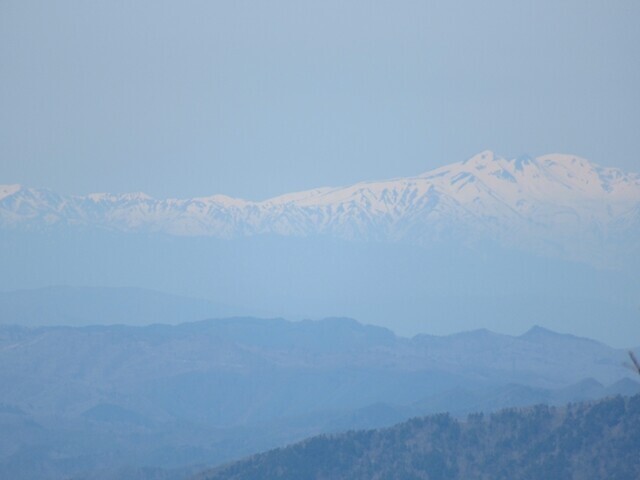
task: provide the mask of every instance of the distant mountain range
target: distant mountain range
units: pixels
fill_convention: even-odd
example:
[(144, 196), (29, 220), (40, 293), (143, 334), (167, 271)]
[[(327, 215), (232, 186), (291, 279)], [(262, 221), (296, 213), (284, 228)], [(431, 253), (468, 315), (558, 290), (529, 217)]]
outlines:
[(322, 188), (284, 195), (263, 201), (248, 201), (220, 195), (188, 199), (155, 199), (142, 193), (120, 195), (104, 193), (81, 196), (64, 196), (51, 191), (14, 185), (0, 185), (0, 227), (42, 230), (53, 227), (92, 227), (129, 232), (161, 232), (172, 235), (229, 238), (267, 234), (302, 236), (322, 235), (352, 240), (375, 240), (426, 245), (442, 242), (457, 242), (468, 245), (486, 242), (517, 249), (604, 265), (619, 264), (640, 251), (640, 175), (602, 167), (573, 155), (551, 154), (535, 158), (524, 156), (509, 160), (485, 151), (463, 162), (456, 163), (413, 177), (374, 182), (365, 182), (341, 188)]
[(120, 469), (150, 467), (169, 470), (214, 465), (325, 432), (386, 426), (417, 415), (446, 411), (455, 415), (542, 402), (554, 404), (640, 391), (636, 373), (624, 367), (628, 352), (584, 338), (560, 334), (538, 327), (516, 337), (481, 330), (446, 336), (419, 335), (412, 338), (397, 337), (388, 329), (363, 325), (349, 319), (291, 322), (279, 319), (234, 318), (177, 325), (59, 327), (26, 328), (0, 325), (0, 431), (9, 433), (0, 436), (0, 477), (16, 479), (109, 478), (163, 478), (156, 470), (127, 475)]

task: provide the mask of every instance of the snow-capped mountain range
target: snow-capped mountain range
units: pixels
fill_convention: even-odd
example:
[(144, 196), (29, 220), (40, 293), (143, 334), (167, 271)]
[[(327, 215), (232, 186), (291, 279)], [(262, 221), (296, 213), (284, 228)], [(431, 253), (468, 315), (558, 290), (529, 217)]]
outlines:
[(82, 196), (63, 196), (47, 190), (0, 184), (0, 227), (38, 229), (54, 226), (92, 226), (120, 231), (159, 232), (174, 235), (199, 235), (229, 238), (267, 234), (302, 236), (325, 235), (353, 240), (401, 241), (421, 245), (453, 241), (469, 244), (488, 241), (504, 246), (599, 263), (640, 251), (640, 175), (600, 166), (573, 155), (551, 154), (535, 158), (524, 156), (514, 159), (505, 159), (485, 150), (465, 161), (446, 166), (412, 177), (360, 183), (345, 187), (329, 187), (288, 194), (262, 201), (248, 201), (220, 195), (187, 199), (156, 199), (142, 193), (116, 195), (99, 193)]

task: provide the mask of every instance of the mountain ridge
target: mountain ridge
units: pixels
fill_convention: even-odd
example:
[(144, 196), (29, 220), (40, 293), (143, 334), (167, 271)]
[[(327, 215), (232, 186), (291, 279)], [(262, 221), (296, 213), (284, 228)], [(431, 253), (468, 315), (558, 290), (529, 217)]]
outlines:
[(640, 390), (636, 372), (623, 367), (627, 351), (560, 335), (535, 343), (513, 336), (474, 331), (462, 336), (404, 339), (383, 328), (368, 326), (347, 318), (291, 322), (281, 319), (238, 318), (184, 323), (179, 325), (52, 327), (24, 328), (0, 325), (0, 398), (0, 428), (13, 434), (0, 444), (0, 478), (31, 479), (103, 478), (92, 473), (102, 468), (112, 470), (110, 478), (123, 478), (118, 468), (152, 466), (170, 470), (194, 465), (211, 466), (322, 433), (389, 425), (405, 419), (446, 409), (456, 415), (545, 401), (552, 404)]
[(471, 244), (488, 240), (502, 246), (594, 263), (608, 264), (615, 257), (619, 262), (638, 250), (637, 234), (640, 230), (640, 175), (597, 165), (577, 156), (562, 154), (549, 154), (534, 158), (525, 155), (510, 160), (486, 150), (468, 159), (413, 176), (380, 181), (369, 181), (343, 187), (325, 187), (285, 194), (261, 201), (251, 201), (220, 195), (182, 199), (156, 199), (143, 193), (110, 194), (98, 193), (81, 196), (64, 196), (48, 190), (11, 185), (0, 185), (0, 228), (96, 227), (118, 231), (160, 233), (181, 236), (210, 236), (227, 239), (268, 234), (301, 237), (323, 235), (350, 240), (401, 242), (424, 246), (450, 241)]

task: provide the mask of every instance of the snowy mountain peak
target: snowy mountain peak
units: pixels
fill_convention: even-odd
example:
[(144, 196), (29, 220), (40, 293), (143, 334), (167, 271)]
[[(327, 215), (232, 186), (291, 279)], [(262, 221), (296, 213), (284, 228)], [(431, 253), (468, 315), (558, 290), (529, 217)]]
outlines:
[(424, 173), (419, 177), (441, 184), (447, 184), (450, 192), (456, 184), (459, 192), (473, 183), (478, 191), (483, 190), (512, 203), (520, 203), (531, 200), (549, 203), (557, 203), (574, 202), (579, 198), (584, 201), (602, 201), (606, 198), (613, 200), (623, 198), (627, 201), (637, 200), (640, 189), (640, 177), (636, 174), (628, 174), (618, 169), (602, 167), (578, 156), (565, 154), (549, 154), (534, 158), (528, 155), (523, 155), (510, 160), (496, 155), (490, 151), (484, 151), (464, 161), (443, 167)]
[(125, 201), (146, 201), (153, 200), (153, 197), (143, 192), (135, 192), (131, 193), (127, 193), (120, 195), (120, 199), (124, 200)]
[(464, 165), (468, 165), (476, 168), (480, 167), (480, 169), (484, 168), (489, 164), (499, 159), (492, 150), (486, 150), (477, 154), (462, 162), (460, 162)]
[(264, 234), (304, 236), (325, 235), (355, 240), (402, 242), (425, 246), (440, 242), (472, 243), (489, 241), (514, 248), (590, 261), (603, 261), (611, 253), (640, 252), (640, 176), (612, 168), (601, 167), (575, 155), (551, 154), (534, 158), (528, 155), (507, 159), (487, 150), (464, 161), (441, 167), (414, 177), (365, 182), (339, 188), (326, 187), (282, 195), (259, 203), (220, 195), (187, 199), (155, 199), (143, 193), (117, 195), (105, 193), (85, 196), (62, 196), (46, 190), (24, 188), (19, 185), (0, 185), (0, 227), (46, 228), (50, 225), (95, 226), (117, 230), (163, 232), (175, 235), (205, 235), (226, 238)]
[(9, 184), (7, 185), (0, 185), (0, 200), (6, 197), (14, 194), (21, 190), (23, 188), (22, 185), (18, 184)]
[(210, 196), (194, 198), (193, 201), (206, 203), (217, 204), (224, 206), (232, 207), (244, 207), (251, 203), (242, 199), (234, 198), (226, 195), (220, 194)]

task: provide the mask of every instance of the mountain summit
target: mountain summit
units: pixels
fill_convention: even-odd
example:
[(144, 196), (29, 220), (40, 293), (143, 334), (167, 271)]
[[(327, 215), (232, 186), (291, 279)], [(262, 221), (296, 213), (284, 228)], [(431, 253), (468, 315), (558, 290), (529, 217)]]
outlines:
[(600, 166), (574, 155), (550, 154), (535, 158), (525, 155), (510, 160), (486, 150), (468, 159), (412, 177), (366, 182), (339, 188), (321, 188), (284, 195), (258, 202), (218, 195), (188, 199), (155, 199), (142, 193), (126, 194), (92, 194), (85, 196), (63, 196), (50, 191), (11, 185), (0, 185), (0, 227), (38, 229), (54, 226), (92, 226), (120, 231), (160, 232), (177, 235), (229, 238), (267, 234), (302, 236), (323, 235), (352, 240), (403, 242), (425, 246), (443, 242), (457, 242), (468, 245), (487, 242), (507, 247), (601, 264), (624, 261), (624, 257), (638, 253), (640, 233), (640, 175)]

